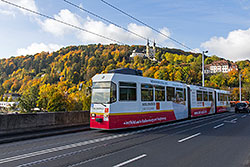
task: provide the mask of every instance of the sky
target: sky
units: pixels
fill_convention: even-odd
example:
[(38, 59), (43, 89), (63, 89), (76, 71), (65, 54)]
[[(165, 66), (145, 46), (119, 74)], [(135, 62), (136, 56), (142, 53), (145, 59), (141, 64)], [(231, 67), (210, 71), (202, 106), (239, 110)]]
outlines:
[[(200, 52), (208, 50), (208, 56), (215, 55), (233, 61), (250, 59), (250, 0), (135, 0), (104, 0), (117, 7), (156, 29), (166, 35), (174, 39), (187, 46), (196, 52)], [(84, 45), (96, 43), (109, 44), (114, 42), (77, 29), (31, 13), (17, 8), (5, 3), (1, 0), (0, 1), (0, 58), (8, 58), (12, 56), (17, 56), (38, 53), (42, 51), (55, 51), (63, 47), (73, 45)], [(147, 38), (153, 41), (155, 40), (157, 45), (161, 47), (177, 48), (187, 51), (191, 51), (182, 46), (134, 20), (115, 10), (104, 3), (100, 0), (67, 0), (108, 20), (145, 38), (143, 39), (128, 32), (122, 29), (93, 16), (67, 3), (63, 0), (6, 0), (34, 11), (38, 12), (88, 31), (119, 41), (124, 44), (133, 45), (145, 45)]]

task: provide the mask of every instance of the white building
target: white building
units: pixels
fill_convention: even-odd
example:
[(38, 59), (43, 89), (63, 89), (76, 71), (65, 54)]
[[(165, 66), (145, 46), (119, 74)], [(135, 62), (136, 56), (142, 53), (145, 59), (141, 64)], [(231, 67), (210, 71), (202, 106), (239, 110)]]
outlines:
[(147, 56), (145, 55), (147, 54), (138, 52), (135, 50), (133, 50), (132, 54), (129, 56), (132, 58), (136, 56), (142, 57)]
[(3, 95), (3, 97), (4, 99), (7, 95), (8, 99), (11, 97), (12, 97), (12, 100), (15, 100), (21, 97), (21, 95), (16, 93), (7, 93)]
[(6, 108), (4, 109), (10, 108), (14, 106), (17, 106), (18, 104), (18, 102), (8, 102), (0, 101), (0, 108)]
[(155, 53), (156, 51), (155, 44), (156, 46), (155, 41), (152, 48), (149, 46), (149, 39), (147, 42), (146, 49), (146, 53), (138, 52), (135, 50), (133, 50), (132, 54), (129, 56), (132, 58), (136, 56), (143, 57), (147, 57), (152, 60), (155, 61)]
[(222, 61), (216, 61), (210, 64), (205, 66), (205, 70), (204, 73), (207, 74), (211, 74), (223, 72), (221, 73), (227, 73), (233, 70), (233, 69), (238, 70), (238, 68), (236, 64), (235, 63), (229, 62), (225, 60), (220, 60)]

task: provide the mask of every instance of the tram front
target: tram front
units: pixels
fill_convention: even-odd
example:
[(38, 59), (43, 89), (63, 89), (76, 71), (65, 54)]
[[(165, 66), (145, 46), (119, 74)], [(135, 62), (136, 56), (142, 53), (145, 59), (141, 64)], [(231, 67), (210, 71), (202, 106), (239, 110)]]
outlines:
[(111, 81), (112, 75), (113, 74), (98, 74), (93, 77), (92, 82), (93, 80), (92, 93), (91, 103), (90, 114), (90, 128), (105, 129), (109, 129), (109, 120), (110, 122), (109, 115), (111, 107), (111, 104), (116, 101), (117, 91), (116, 84)]

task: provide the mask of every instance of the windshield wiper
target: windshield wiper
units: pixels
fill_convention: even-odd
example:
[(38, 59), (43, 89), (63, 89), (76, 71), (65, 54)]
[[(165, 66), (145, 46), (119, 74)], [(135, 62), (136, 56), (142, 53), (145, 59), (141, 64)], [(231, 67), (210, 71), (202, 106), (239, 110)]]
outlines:
[(103, 103), (99, 102), (95, 102), (92, 104), (100, 104), (104, 106), (105, 107), (107, 106)]
[(99, 103), (101, 104), (105, 107), (107, 106), (103, 103)]

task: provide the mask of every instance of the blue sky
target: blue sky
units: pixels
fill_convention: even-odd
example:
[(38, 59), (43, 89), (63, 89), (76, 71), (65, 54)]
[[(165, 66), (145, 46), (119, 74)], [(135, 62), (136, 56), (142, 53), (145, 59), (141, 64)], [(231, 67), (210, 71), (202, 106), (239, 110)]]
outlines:
[[(194, 49), (199, 52), (203, 50), (209, 50), (209, 55), (215, 54), (226, 59), (234, 60), (250, 59), (250, 24), (250, 0), (142, 0), (133, 1), (131, 0), (105, 0), (155, 28), (160, 31)], [(102, 43), (107, 44), (112, 42), (100, 38), (60, 24), (45, 18), (25, 12), (10, 6), (0, 1), (0, 43), (1, 49), (0, 58), (6, 58), (19, 55), (34, 54), (43, 50), (48, 51), (56, 50), (63, 46), (89, 44), (90, 43)], [(62, 0), (53, 1), (49, 0), (7, 0), (9, 1), (39, 12), (43, 13), (72, 24), (123, 42), (130, 45), (135, 44), (145, 44), (146, 41), (124, 31), (97, 18), (71, 6)], [(147, 38), (154, 40), (159, 44), (166, 47), (173, 47), (188, 50), (158, 34), (146, 27), (109, 7), (99, 0), (69, 0), (69, 1), (95, 13)]]

